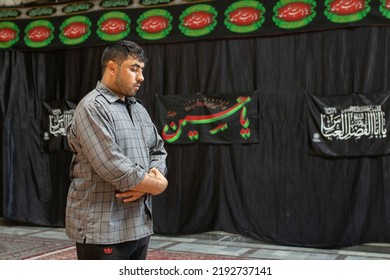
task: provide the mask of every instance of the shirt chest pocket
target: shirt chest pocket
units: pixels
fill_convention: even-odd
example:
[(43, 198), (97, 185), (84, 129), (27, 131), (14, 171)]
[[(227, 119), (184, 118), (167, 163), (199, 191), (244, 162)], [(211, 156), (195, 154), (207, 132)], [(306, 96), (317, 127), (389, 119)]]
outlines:
[(126, 114), (121, 119), (117, 119), (115, 123), (116, 141), (122, 149), (126, 150), (130, 148), (131, 150), (135, 147), (142, 149), (149, 149), (153, 147), (156, 141), (155, 136), (156, 133), (155, 128), (148, 115), (134, 107), (132, 107), (131, 112)]
[(155, 143), (155, 132), (153, 124), (149, 122), (144, 121), (134, 120), (134, 123), (130, 121), (125, 124), (127, 125), (122, 126), (116, 130), (116, 141), (121, 148), (129, 148), (129, 146), (135, 146), (142, 145), (139, 147), (142, 147), (150, 149)]
[(143, 138), (148, 148), (152, 148), (154, 144), (155, 140), (154, 135), (154, 127), (152, 123), (144, 121), (141, 121), (137, 124), (139, 124), (139, 129), (142, 134), (142, 138)]

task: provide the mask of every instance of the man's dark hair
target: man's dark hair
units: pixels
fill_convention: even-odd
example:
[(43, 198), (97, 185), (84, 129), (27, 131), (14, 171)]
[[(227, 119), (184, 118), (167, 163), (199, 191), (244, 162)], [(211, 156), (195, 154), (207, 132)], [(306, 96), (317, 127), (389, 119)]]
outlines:
[(101, 59), (102, 72), (104, 72), (108, 62), (111, 60), (115, 62), (120, 65), (121, 65), (124, 60), (128, 59), (128, 56), (131, 56), (136, 59), (143, 63), (147, 63), (147, 58), (146, 54), (142, 48), (137, 44), (131, 41), (123, 40), (115, 43), (106, 47), (103, 52)]

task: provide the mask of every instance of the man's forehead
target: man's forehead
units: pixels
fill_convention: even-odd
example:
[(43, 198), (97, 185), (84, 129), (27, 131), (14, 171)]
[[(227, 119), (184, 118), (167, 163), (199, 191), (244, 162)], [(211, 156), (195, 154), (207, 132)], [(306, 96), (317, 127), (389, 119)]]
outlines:
[(145, 63), (142, 62), (137, 59), (137, 58), (130, 55), (129, 55), (127, 59), (124, 62), (129, 65), (133, 65), (141, 68), (144, 68), (145, 64)]

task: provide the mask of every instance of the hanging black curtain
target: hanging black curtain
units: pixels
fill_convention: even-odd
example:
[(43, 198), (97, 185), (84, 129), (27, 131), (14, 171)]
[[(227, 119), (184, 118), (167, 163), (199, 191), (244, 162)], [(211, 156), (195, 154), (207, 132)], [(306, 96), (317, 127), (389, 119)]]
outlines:
[[(154, 199), (155, 232), (163, 234), (184, 234), (220, 230), (241, 234), (262, 240), (284, 244), (315, 247), (333, 247), (359, 244), (365, 242), (390, 242), (389, 171), (389, 156), (328, 158), (309, 155), (305, 95), (310, 94), (321, 96), (346, 95), (356, 93), (368, 95), (388, 92), (390, 57), (389, 59), (390, 29), (383, 27), (369, 27), (268, 37), (144, 45), (150, 59), (144, 74), (146, 80), (138, 96), (156, 119), (155, 95), (174, 95), (204, 93), (222, 94), (257, 91), (259, 111), (258, 122), (260, 143), (223, 145), (195, 144), (181, 145), (167, 144), (169, 186), (166, 192)], [(45, 152), (41, 149), (41, 129), (42, 101), (65, 99), (76, 102), (94, 87), (100, 76), (100, 57), (103, 46), (89, 48), (39, 52), (0, 51), (0, 90), (2, 137), (2, 217), (50, 226), (63, 226), (66, 195), (69, 182), (68, 169), (71, 155), (67, 151)]]

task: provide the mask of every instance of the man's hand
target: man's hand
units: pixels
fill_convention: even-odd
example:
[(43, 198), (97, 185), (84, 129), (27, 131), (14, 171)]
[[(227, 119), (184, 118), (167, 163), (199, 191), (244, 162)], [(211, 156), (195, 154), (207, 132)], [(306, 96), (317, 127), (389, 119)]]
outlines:
[(161, 183), (168, 185), (168, 181), (167, 180), (161, 172), (156, 168), (152, 168), (150, 169), (148, 174), (153, 177), (161, 181)]
[(136, 200), (145, 195), (145, 194), (146, 193), (137, 191), (129, 190), (124, 192), (118, 193), (115, 194), (116, 198), (123, 198), (122, 201), (125, 202), (131, 202)]
[(153, 195), (157, 195), (165, 191), (166, 187), (168, 186), (168, 182), (164, 175), (156, 168), (151, 168), (148, 173), (145, 177), (143, 181), (142, 181), (134, 188), (132, 189), (139, 191), (143, 191), (149, 193)]
[(121, 193), (116, 193), (116, 198), (123, 198), (123, 202), (131, 202), (136, 200), (143, 196), (145, 193), (149, 193), (153, 195), (157, 195), (161, 193), (167, 188), (168, 182), (164, 175), (156, 168), (152, 168), (145, 176), (143, 180), (132, 189)]

